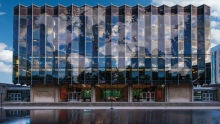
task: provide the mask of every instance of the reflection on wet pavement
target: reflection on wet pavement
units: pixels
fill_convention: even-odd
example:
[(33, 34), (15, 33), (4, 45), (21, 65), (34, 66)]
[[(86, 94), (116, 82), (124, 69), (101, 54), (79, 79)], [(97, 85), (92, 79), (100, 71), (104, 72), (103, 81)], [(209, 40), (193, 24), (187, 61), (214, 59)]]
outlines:
[(220, 124), (220, 110), (111, 110), (56, 110), (1, 110), (1, 118), (0, 123), (22, 123), (29, 124), (27, 123), (36, 124), (40, 124), (44, 123), (48, 124), (55, 123), (60, 123), (65, 124), (63, 123), (84, 124), (111, 124), (115, 123), (124, 124), (140, 124), (144, 123), (157, 124), (165, 123), (180, 124)]

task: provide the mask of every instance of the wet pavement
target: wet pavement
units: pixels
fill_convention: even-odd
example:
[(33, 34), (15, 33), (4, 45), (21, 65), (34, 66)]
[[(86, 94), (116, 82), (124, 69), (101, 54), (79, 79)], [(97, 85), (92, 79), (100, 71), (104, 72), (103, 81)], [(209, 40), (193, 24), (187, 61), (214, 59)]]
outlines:
[(145, 123), (154, 124), (220, 124), (220, 110), (177, 110), (179, 109), (173, 110), (162, 109), (152, 110), (123, 110), (118, 109), (112, 110), (97, 110), (91, 109), (77, 110), (72, 110), (0, 110), (1, 118), (0, 123), (4, 123), (11, 124), (9, 123), (30, 124), (53, 124), (60, 123), (65, 124), (63, 123), (82, 124), (141, 124)]

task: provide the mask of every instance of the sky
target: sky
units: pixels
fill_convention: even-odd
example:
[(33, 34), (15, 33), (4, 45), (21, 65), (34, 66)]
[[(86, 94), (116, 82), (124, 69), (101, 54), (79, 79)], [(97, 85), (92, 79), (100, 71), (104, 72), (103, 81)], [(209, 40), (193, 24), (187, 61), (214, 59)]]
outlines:
[(47, 4), (53, 6), (60, 4), (66, 6), (73, 4), (79, 6), (86, 4), (93, 6), (100, 4), (104, 6), (107, 6), (111, 4), (118, 6), (125, 4), (132, 6), (139, 4), (143, 6), (148, 6), (146, 5), (152, 4), (158, 6), (165, 4), (169, 6), (172, 6), (178, 4), (182, 6), (186, 6), (190, 4), (192, 4), (196, 6), (201, 6), (199, 5), (205, 4), (211, 7), (211, 43), (212, 41), (211, 47), (213, 47), (219, 44), (220, 43), (220, 39), (218, 38), (220, 34), (220, 0), (78, 0), (74, 1), (64, 0), (9, 0), (0, 0), (0, 83), (12, 83), (12, 70), (13, 40), (13, 7), (19, 4), (19, 3), (25, 6), (28, 6), (32, 4), (32, 3), (39, 6), (44, 6), (42, 5)]

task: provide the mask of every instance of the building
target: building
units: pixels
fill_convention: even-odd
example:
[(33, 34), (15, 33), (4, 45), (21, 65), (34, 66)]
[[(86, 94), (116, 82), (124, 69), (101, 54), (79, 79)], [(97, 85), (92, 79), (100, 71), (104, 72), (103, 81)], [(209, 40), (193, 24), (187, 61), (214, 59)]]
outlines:
[[(30, 95), (30, 87), (26, 86), (17, 85), (11, 84), (0, 83), (0, 92), (3, 92), (2, 96), (2, 100), (5, 101), (29, 101)], [(1, 98), (0, 100), (1, 102)]]
[(99, 5), (92, 7), (88, 5), (84, 5), (80, 7), (73, 5), (67, 7), (60, 5), (53, 7), (46, 5), (41, 6), (31, 5), (27, 7), (22, 5), (18, 5), (14, 7), (13, 62), (13, 83), (30, 85), (31, 102), (59, 102), (63, 101), (94, 102), (107, 102), (111, 100), (123, 102), (193, 102), (193, 85), (211, 84), (211, 51), (210, 47), (211, 43), (210, 28), (210, 7), (206, 5), (202, 5), (198, 7), (191, 5), (184, 7), (177, 5), (171, 7), (164, 5), (158, 7), (151, 5), (145, 7), (138, 5), (132, 7), (125, 5), (118, 7), (114, 5), (110, 5), (106, 7)]

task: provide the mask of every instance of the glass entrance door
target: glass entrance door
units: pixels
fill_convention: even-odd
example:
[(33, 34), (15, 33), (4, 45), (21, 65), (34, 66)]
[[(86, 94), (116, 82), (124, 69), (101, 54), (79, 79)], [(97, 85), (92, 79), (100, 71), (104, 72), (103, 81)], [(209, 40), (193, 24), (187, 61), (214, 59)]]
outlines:
[(68, 92), (68, 102), (81, 102), (82, 101), (81, 96), (81, 92)]
[(213, 93), (203, 93), (203, 101), (213, 101)]
[(9, 95), (9, 100), (12, 101), (21, 101), (21, 93), (9, 93), (8, 97)]
[(155, 102), (155, 92), (143, 92), (142, 95), (143, 96), (142, 99), (143, 102)]

